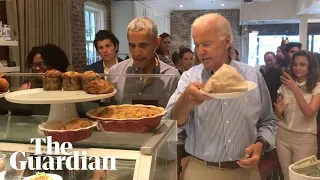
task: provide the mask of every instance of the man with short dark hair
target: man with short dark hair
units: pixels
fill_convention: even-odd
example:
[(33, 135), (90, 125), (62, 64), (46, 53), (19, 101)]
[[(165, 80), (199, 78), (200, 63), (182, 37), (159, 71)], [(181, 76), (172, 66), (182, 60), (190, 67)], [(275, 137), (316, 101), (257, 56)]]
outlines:
[(302, 45), (301, 43), (297, 42), (290, 42), (286, 45), (285, 49), (286, 53), (286, 61), (282, 61), (279, 65), (281, 67), (289, 67), (290, 64), (292, 60), (293, 55), (296, 53), (301, 51)]
[(108, 74), (111, 67), (115, 64), (122, 61), (122, 59), (118, 58), (117, 55), (119, 47), (119, 41), (112, 32), (111, 32), (107, 30), (101, 30), (96, 33), (96, 34), (94, 42), (94, 45), (98, 53), (101, 58), (101, 60), (90, 65), (86, 67), (86, 70), (91, 70), (97, 73), (101, 73)]

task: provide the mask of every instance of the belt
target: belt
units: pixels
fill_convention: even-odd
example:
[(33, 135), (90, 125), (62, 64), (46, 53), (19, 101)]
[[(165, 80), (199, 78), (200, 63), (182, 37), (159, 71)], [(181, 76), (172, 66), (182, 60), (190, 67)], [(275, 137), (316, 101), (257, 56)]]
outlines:
[(237, 164), (237, 161), (233, 161), (221, 162), (209, 162), (201, 159), (194, 156), (192, 157), (194, 157), (198, 160), (209, 166), (219, 167), (217, 168), (222, 169), (237, 169), (241, 167)]

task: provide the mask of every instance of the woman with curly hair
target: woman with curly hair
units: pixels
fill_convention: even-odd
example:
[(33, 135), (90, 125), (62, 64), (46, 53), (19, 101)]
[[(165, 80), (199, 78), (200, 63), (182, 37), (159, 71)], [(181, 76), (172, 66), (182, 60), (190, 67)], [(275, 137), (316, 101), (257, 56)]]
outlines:
[[(48, 70), (55, 69), (60, 71), (61, 72), (66, 72), (69, 64), (68, 58), (64, 51), (61, 48), (54, 44), (47, 44), (43, 46), (33, 47), (32, 49), (29, 53), (27, 57), (27, 63), (30, 68), (31, 68), (33, 74), (34, 73), (44, 73)], [(41, 79), (37, 78), (32, 80), (27, 80), (20, 88), (20, 90), (27, 89), (37, 88), (41, 88), (42, 87), (42, 83)]]
[(275, 106), (275, 114), (279, 119), (278, 126), (279, 126), (276, 138), (276, 142), (277, 152), (282, 170), (285, 178), (285, 180), (288, 180), (288, 169), (289, 165), (309, 156), (313, 155), (317, 155), (317, 124), (316, 119), (319, 107), (320, 107), (320, 86), (316, 60), (314, 55), (307, 51), (301, 51), (293, 55), (292, 61), (290, 69), (290, 73), (283, 72), (281, 78), (282, 86), (278, 89), (279, 97)]

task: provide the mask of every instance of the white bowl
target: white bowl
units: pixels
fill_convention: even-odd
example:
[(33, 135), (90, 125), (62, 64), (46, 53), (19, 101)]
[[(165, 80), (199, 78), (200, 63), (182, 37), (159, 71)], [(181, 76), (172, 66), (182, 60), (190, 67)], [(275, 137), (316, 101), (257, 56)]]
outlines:
[(294, 165), (295, 164), (293, 164), (289, 166), (289, 180), (320, 180), (320, 177), (312, 177), (301, 174), (299, 174), (293, 171), (292, 168)]
[[(63, 179), (60, 175), (54, 174), (45, 174), (47, 175), (53, 179), (54, 180), (63, 180)], [(35, 175), (31, 176), (30, 176), (23, 179), (24, 180), (29, 180), (35, 176)]]

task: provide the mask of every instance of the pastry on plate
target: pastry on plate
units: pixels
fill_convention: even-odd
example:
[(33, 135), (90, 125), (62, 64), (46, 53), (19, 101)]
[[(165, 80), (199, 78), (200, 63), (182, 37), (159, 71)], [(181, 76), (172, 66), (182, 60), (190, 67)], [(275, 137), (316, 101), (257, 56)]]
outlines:
[(5, 78), (1, 78), (0, 76), (0, 93), (3, 93), (8, 91), (9, 89), (9, 84)]
[(64, 125), (61, 129), (62, 130), (73, 130), (82, 128), (89, 127), (91, 124), (89, 120), (85, 119), (76, 119), (74, 120), (73, 120)]
[(67, 91), (71, 91), (80, 90), (81, 88), (81, 77), (79, 73), (77, 72), (71, 71), (69, 71), (62, 74), (63, 87), (63, 90)]
[(60, 90), (62, 89), (62, 76), (61, 78), (62, 73), (60, 71), (53, 69), (54, 70), (50, 70), (46, 71), (43, 77), (43, 89), (47, 91)]
[(202, 90), (208, 93), (225, 93), (240, 92), (248, 90), (248, 86), (243, 76), (237, 72), (236, 68), (226, 64), (223, 64), (211, 77), (205, 85), (204, 89)]
[(99, 79), (91, 81), (85, 86), (84, 91), (89, 94), (103, 94), (112, 93), (114, 90), (114, 85), (108, 81), (103, 79)]
[(82, 85), (81, 89), (84, 90), (85, 86), (91, 81), (94, 80), (101, 79), (101, 76), (93, 71), (87, 71), (83, 73), (81, 77), (81, 87)]

